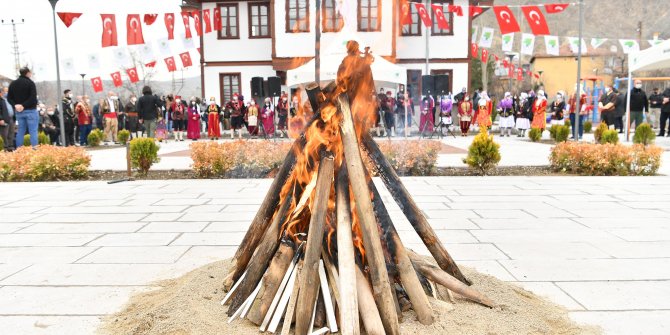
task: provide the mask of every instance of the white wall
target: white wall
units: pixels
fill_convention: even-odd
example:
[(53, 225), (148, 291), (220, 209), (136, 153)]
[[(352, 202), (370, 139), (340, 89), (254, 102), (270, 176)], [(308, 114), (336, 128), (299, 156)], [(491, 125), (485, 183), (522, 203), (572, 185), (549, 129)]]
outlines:
[(270, 64), (266, 66), (209, 66), (205, 68), (205, 81), (206, 95), (207, 99), (212, 96), (216, 97), (217, 101), (221, 99), (219, 76), (220, 73), (241, 73), (241, 92), (247, 100), (251, 98), (250, 79), (257, 76), (262, 77), (276, 76), (276, 73)]

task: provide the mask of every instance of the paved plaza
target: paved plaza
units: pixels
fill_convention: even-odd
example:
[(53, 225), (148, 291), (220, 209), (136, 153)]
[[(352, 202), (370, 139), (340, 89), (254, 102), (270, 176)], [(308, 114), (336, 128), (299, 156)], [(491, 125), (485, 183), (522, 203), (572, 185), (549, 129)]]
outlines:
[[(118, 311), (132, 294), (150, 289), (153, 281), (177, 276), (207, 263), (233, 256), (271, 180), (171, 180), (167, 181), (139, 181), (108, 185), (104, 182), (0, 183), (0, 334), (93, 334), (101, 316)], [(670, 333), (670, 177), (626, 178), (604, 177), (437, 177), (433, 178), (405, 178), (405, 183), (443, 242), (461, 265), (470, 266), (503, 280), (517, 283), (566, 307), (577, 322), (602, 326), (607, 334), (631, 334), (661, 335)], [(425, 248), (387, 192), (382, 193), (405, 244), (425, 254)]]

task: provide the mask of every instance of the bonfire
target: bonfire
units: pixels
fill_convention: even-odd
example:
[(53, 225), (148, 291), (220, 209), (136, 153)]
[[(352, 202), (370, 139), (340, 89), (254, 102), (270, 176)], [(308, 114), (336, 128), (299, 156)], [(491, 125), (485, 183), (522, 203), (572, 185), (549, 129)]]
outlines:
[[(493, 307), (492, 301), (472, 288), (436, 235), (393, 169), (369, 134), (375, 118), (374, 82), (370, 66), (374, 59), (368, 52), (360, 53), (357, 42), (351, 41), (347, 45), (348, 52), (338, 71), (337, 80), (322, 88), (317, 84), (308, 85), (306, 90), (314, 115), (286, 157), (235, 255), (232, 268), (224, 283), (227, 294), (221, 303), (228, 306), (229, 323), (244, 318), (259, 326), (261, 332), (288, 334), (293, 329), (297, 335), (333, 333), (359, 334), (363, 328), (369, 334), (398, 334), (403, 311), (412, 309), (420, 323), (427, 325), (433, 323), (434, 317), (428, 296), (445, 299), (453, 292), (485, 306)], [(404, 246), (365, 164), (368, 159), (403, 212), (432, 255), (430, 260), (418, 255)], [(444, 297), (438, 292), (449, 292)]]

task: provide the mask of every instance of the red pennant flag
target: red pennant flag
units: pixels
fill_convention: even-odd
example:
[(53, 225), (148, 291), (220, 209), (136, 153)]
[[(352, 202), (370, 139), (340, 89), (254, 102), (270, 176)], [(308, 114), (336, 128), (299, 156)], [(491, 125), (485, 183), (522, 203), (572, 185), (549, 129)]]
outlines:
[(541, 78), (540, 77), (540, 75), (536, 73), (535, 75), (534, 73), (534, 77), (537, 79)]
[(59, 17), (68, 29), (82, 14), (82, 13), (58, 12), (59, 13), (57, 13)]
[(523, 6), (522, 9), (527, 20), (534, 35), (549, 35), (550, 33), (548, 25), (546, 20), (539, 7), (537, 6)]
[(493, 57), (494, 55), (495, 62), (498, 62), (499, 61), (499, 57), (498, 56), (494, 54)]
[(123, 82), (122, 80), (120, 71), (116, 71), (118, 72), (111, 73), (112, 80), (115, 87), (119, 87), (122, 86)]
[(188, 39), (192, 38), (189, 19), (190, 15), (188, 12), (182, 12), (181, 15), (184, 23), (185, 31), (185, 35), (186, 39)]
[(215, 7), (213, 13), (213, 20), (214, 30), (218, 31), (222, 30), (222, 23), (220, 9), (219, 7)]
[(197, 48), (198, 53), (201, 54), (203, 54), (201, 52), (201, 48)]
[(415, 6), (419, 14), (419, 16), (422, 21), (426, 27), (428, 27), (432, 26), (432, 21), (424, 4), (418, 3), (414, 3)]
[(142, 31), (142, 27), (139, 14), (129, 14), (127, 17), (127, 45), (133, 45), (144, 44), (143, 34)]
[(156, 61), (151, 61), (153, 62), (146, 63), (145, 66), (151, 68), (155, 67), (156, 65)]
[(475, 18), (483, 13), (483, 8), (479, 6), (469, 6), (470, 17)]
[(130, 68), (132, 69), (127, 69), (126, 72), (128, 76), (131, 83), (135, 83), (139, 81), (139, 77), (136, 68)]
[(511, 63), (508, 69), (509, 71), (508, 75), (510, 78), (513, 77), (513, 76), (516, 72), (515, 66), (512, 64)]
[(481, 60), (483, 63), (487, 63), (489, 54), (489, 51), (486, 49), (482, 49), (482, 53)]
[(412, 20), (410, 7), (410, 3), (406, 0), (401, 0), (400, 25), (405, 25), (412, 24)]
[(201, 12), (198, 10), (192, 11), (192, 16), (194, 19), (194, 26), (198, 37), (202, 35), (202, 25)]
[(94, 77), (96, 78), (91, 78), (91, 81), (93, 89), (95, 93), (99, 93), (103, 91), (103, 86), (102, 81), (100, 77)]
[(528, 70), (527, 74), (529, 75), (527, 76), (532, 76), (532, 71), (530, 70)]
[(517, 69), (517, 80), (519, 81), (523, 81), (523, 73), (522, 69)]
[(448, 5), (448, 12), (450, 12), (455, 14), (458, 16), (463, 16), (463, 8), (459, 5)]
[(168, 40), (173, 40), (174, 38), (174, 26), (175, 18), (173, 13), (167, 13), (164, 15), (164, 19), (166, 27), (168, 34)]
[(192, 61), (189, 52), (185, 52), (181, 54), (180, 55), (181, 60), (184, 68), (192, 66)]
[(548, 4), (544, 5), (547, 12), (547, 13), (552, 14), (563, 12), (569, 5), (569, 3), (560, 3), (558, 4)]
[(205, 24), (205, 33), (210, 33), (212, 32), (212, 28), (210, 16), (210, 10), (208, 9), (204, 10), (203, 11), (203, 20)]
[(157, 20), (158, 14), (145, 14), (144, 17), (144, 23), (147, 25), (151, 25)]
[(510, 65), (507, 59), (503, 59), (503, 67), (505, 68), (509, 68), (509, 64)]
[(102, 47), (118, 46), (116, 25), (115, 18), (115, 14), (101, 14), (103, 30), (102, 33)]
[(494, 6), (494, 10), (502, 35), (510, 33), (519, 32), (520, 28), (518, 23), (515, 17), (512, 12), (508, 6)]
[(174, 60), (174, 57), (169, 57), (164, 59), (169, 72), (173, 72), (176, 71), (176, 64)]
[(477, 58), (479, 57), (478, 46), (478, 44), (476, 43), (472, 43), (471, 46), (471, 51), (472, 57)]
[(435, 14), (435, 17), (438, 23), (439, 28), (444, 30), (449, 29), (449, 25), (445, 17), (442, 4), (431, 4), (433, 10)]

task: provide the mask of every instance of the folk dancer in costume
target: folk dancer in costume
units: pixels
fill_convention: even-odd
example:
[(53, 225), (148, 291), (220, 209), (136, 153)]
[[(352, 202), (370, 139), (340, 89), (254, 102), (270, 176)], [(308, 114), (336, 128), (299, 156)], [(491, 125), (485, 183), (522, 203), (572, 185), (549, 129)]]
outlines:
[(140, 137), (139, 134), (140, 131), (139, 116), (137, 109), (137, 96), (132, 95), (130, 99), (130, 103), (125, 106), (126, 116), (126, 128), (130, 133), (130, 138), (136, 138)]
[(259, 111), (254, 99), (252, 99), (249, 104), (246, 115), (245, 116), (245, 120), (247, 124), (247, 130), (250, 135), (255, 138), (258, 134)]
[(219, 120), (221, 112), (220, 106), (216, 104), (216, 98), (211, 96), (209, 104), (207, 108), (208, 118), (208, 137), (213, 140), (218, 140), (221, 136), (220, 122)]
[(434, 127), (434, 117), (433, 111), (435, 106), (434, 99), (430, 96), (424, 96), (421, 103), (420, 126), (420, 130), (423, 134), (424, 131), (432, 132)]
[(266, 135), (270, 136), (274, 136), (275, 131), (274, 120), (275, 115), (272, 104), (270, 98), (266, 98), (265, 103), (262, 109), (260, 116), (264, 131)]
[(281, 97), (277, 106), (278, 122), (278, 129), (280, 133), (280, 137), (282, 138), (287, 135), (288, 115), (289, 111), (288, 104), (288, 97), (285, 92)]
[(525, 137), (526, 132), (530, 127), (530, 116), (532, 113), (532, 100), (530, 100), (528, 95), (526, 92), (522, 92), (519, 99), (517, 103), (516, 112), (516, 121), (517, 137)]
[(484, 128), (489, 129), (492, 125), (491, 115), (492, 109), (492, 103), (485, 91), (481, 93), (481, 97), (478, 103), (478, 108), (476, 121), (479, 128)]
[(514, 102), (512, 96), (510, 92), (506, 92), (503, 99), (498, 103), (497, 109), (499, 116), (499, 124), (501, 136), (505, 136), (510, 137), (513, 129), (515, 125), (514, 114)]
[(187, 138), (196, 141), (200, 138), (201, 130), (201, 119), (200, 114), (198, 110), (197, 104), (195, 99), (192, 99), (188, 108), (187, 134)]
[(538, 129), (542, 132), (546, 129), (546, 117), (547, 101), (543, 90), (538, 91), (536, 99), (532, 106), (533, 106), (532, 113), (533, 111), (533, 119), (531, 124), (531, 128)]
[(110, 142), (115, 142), (117, 138), (118, 130), (118, 124), (117, 113), (121, 113), (121, 105), (115, 92), (111, 91), (108, 94), (108, 98), (103, 100), (101, 106), (102, 113), (104, 120), (104, 133), (105, 141)]
[(551, 125), (565, 125), (564, 115), (565, 117), (565, 112), (567, 108), (566, 104), (564, 100), (564, 93), (561, 91), (559, 91), (556, 96), (555, 101), (551, 105), (550, 109), (551, 115)]
[(395, 121), (395, 100), (392, 96), (392, 92), (387, 90), (386, 94), (386, 98), (384, 102), (384, 109), (383, 107), (384, 115), (384, 120), (387, 136), (390, 131), (391, 135), (395, 137), (395, 128), (396, 130)]
[(469, 97), (467, 94), (463, 97), (463, 101), (459, 103), (458, 108), (459, 119), (459, 123), (461, 131), (462, 137), (467, 137), (470, 127), (472, 119), (472, 113), (473, 107)]
[(175, 141), (184, 141), (184, 132), (186, 129), (186, 107), (182, 102), (180, 96), (176, 96), (174, 102), (170, 108), (170, 112), (171, 116), (173, 129), (175, 136)]
[(222, 130), (231, 130), (231, 114), (233, 107), (232, 108), (232, 103), (233, 102), (229, 101), (222, 106), (222, 119), (221, 121), (223, 128)]
[(80, 146), (88, 145), (88, 136), (92, 130), (92, 112), (90, 106), (87, 102), (88, 100), (88, 96), (84, 96), (81, 101), (76, 104), (75, 110), (77, 117), (79, 129), (79, 142)]
[(440, 115), (439, 113), (440, 121), (440, 131), (445, 127), (449, 130), (453, 123), (452, 116), (453, 102), (450, 94), (441, 96), (440, 101)]
[(239, 131), (238, 132), (240, 140), (242, 137), (242, 128), (244, 124), (243, 113), (243, 105), (242, 107), (243, 102), (239, 100), (239, 97), (236, 92), (233, 96), (231, 103), (232, 107), (231, 116), (231, 139), (234, 138), (235, 131)]

